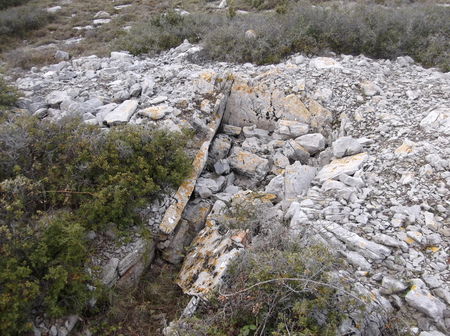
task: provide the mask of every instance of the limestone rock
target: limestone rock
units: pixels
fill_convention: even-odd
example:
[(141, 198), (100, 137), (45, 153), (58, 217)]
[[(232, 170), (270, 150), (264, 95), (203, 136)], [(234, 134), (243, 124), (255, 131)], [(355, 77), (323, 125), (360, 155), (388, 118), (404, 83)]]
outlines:
[(114, 125), (123, 124), (128, 122), (135, 112), (138, 106), (138, 100), (126, 100), (111, 112), (106, 115), (103, 122), (108, 125)]
[(314, 133), (310, 134), (306, 134), (299, 137), (294, 140), (302, 146), (302, 147), (312, 155), (325, 149), (326, 141), (325, 137), (320, 133)]
[(45, 100), (48, 105), (53, 106), (57, 105), (61, 103), (65, 100), (71, 99), (70, 98), (70, 97), (66, 91), (54, 91), (52, 92), (46, 96)]
[(212, 143), (211, 147), (208, 154), (211, 159), (215, 161), (220, 160), (226, 157), (231, 149), (232, 141), (230, 137), (226, 135), (222, 134), (221, 134), (216, 137)]
[(299, 162), (295, 162), (293, 165), (287, 166), (285, 170), (284, 191), (284, 200), (293, 200), (296, 196), (304, 194), (308, 189), (317, 172), (316, 168), (305, 165), (303, 165)]
[(351, 137), (342, 137), (334, 141), (332, 145), (334, 156), (337, 158), (341, 158), (345, 156), (349, 156), (361, 153), (363, 149), (361, 144), (355, 139)]
[(224, 159), (220, 159), (222, 160), (218, 160), (214, 165), (214, 169), (217, 175), (229, 174), (231, 169), (231, 168), (228, 162), (228, 160)]
[(384, 276), (382, 282), (382, 287), (380, 291), (381, 294), (384, 294), (389, 295), (394, 294), (402, 292), (408, 288), (403, 282), (391, 277), (387, 276)]
[(139, 114), (149, 118), (152, 120), (158, 120), (164, 118), (165, 115), (170, 113), (173, 109), (174, 108), (171, 108), (166, 105), (161, 105), (159, 106), (153, 106), (143, 109), (139, 111)]
[(286, 139), (295, 138), (308, 133), (309, 129), (308, 125), (297, 121), (291, 120), (280, 120), (278, 123), (277, 129), (275, 131), (280, 139)]
[(184, 259), (182, 267), (178, 277), (177, 282), (185, 294), (193, 295), (205, 298), (214, 289), (219, 282), (231, 259), (235, 257), (239, 252), (239, 247), (234, 245), (230, 238), (220, 234), (217, 226), (209, 220), (207, 220), (206, 226), (197, 236), (191, 244), (191, 250)]
[(444, 317), (444, 311), (446, 308), (445, 304), (431, 294), (422, 280), (418, 279), (413, 279), (412, 281), (414, 284), (406, 295), (405, 299), (408, 304), (414, 308), (425, 314), (437, 322), (442, 321)]
[(310, 61), (310, 67), (314, 67), (318, 69), (342, 69), (342, 65), (341, 65), (335, 60), (331, 58), (325, 57), (316, 57)]
[(323, 167), (319, 172), (315, 178), (321, 183), (326, 182), (324, 181), (335, 179), (339, 177), (339, 175), (344, 174), (351, 175), (361, 168), (361, 167), (368, 158), (369, 157), (367, 153), (361, 153), (359, 154), (332, 161), (331, 163)]
[(269, 160), (262, 158), (255, 154), (243, 150), (239, 147), (235, 146), (237, 147), (233, 147), (232, 151), (228, 159), (231, 167), (233, 169), (240, 174), (256, 179), (258, 181), (260, 181), (266, 176), (270, 169)]
[(432, 111), (420, 122), (420, 126), (428, 131), (435, 132), (435, 131), (440, 132), (450, 136), (450, 108), (439, 108)]
[(306, 164), (307, 163), (310, 156), (308, 152), (300, 145), (295, 141), (295, 140), (291, 139), (290, 140), (286, 142), (283, 150), (283, 154), (288, 158), (294, 161), (299, 161), (304, 164)]

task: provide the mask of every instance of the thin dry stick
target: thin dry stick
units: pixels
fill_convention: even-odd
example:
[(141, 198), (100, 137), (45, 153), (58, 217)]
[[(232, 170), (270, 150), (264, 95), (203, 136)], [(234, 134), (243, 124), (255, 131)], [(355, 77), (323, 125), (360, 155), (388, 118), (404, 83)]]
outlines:
[(89, 192), (80, 192), (72, 191), (56, 190), (52, 190), (48, 191), (44, 191), (48, 193), (50, 192), (55, 193), (60, 193), (77, 194), (86, 194), (90, 195), (94, 197), (96, 197), (93, 193)]
[(239, 291), (232, 293), (226, 294), (221, 292), (220, 287), (219, 290), (219, 294), (225, 297), (233, 296), (239, 294), (246, 292), (252, 289), (253, 288), (266, 284), (279, 281), (302, 281), (316, 284), (324, 286), (335, 289), (346, 294), (347, 295), (355, 299), (364, 304), (366, 303), (365, 301), (351, 293), (340, 288), (336, 286), (322, 282), (303, 278), (277, 278), (275, 279), (270, 279), (265, 281), (259, 282), (251, 286)]

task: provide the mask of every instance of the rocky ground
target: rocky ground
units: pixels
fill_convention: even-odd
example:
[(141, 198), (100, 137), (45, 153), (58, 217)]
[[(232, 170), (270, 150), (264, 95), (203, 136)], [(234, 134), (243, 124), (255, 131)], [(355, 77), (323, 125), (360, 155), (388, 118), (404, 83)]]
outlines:
[[(199, 297), (220, 281), (220, 274), (229, 259), (248, 243), (242, 235), (230, 236), (216, 229), (221, 216), (214, 216), (225, 203), (254, 191), (273, 195), (264, 200), (263, 212), (288, 222), (292, 234), (300, 234), (306, 228), (332, 247), (351, 266), (348, 271), (361, 295), (373, 295), (375, 304), (385, 311), (398, 310), (407, 318), (413, 333), (423, 336), (448, 334), (450, 329), (449, 229), (450, 207), (450, 74), (423, 68), (408, 57), (399, 57), (396, 61), (370, 59), (345, 55), (312, 58), (296, 54), (279, 65), (261, 66), (218, 63), (194, 64), (199, 47), (185, 43), (179, 47), (155, 58), (133, 57), (125, 53), (112, 53), (110, 58), (86, 57), (73, 60), (61, 52), (61, 63), (26, 72), (16, 71), (17, 84), (26, 96), (18, 101), (20, 107), (41, 118), (58, 118), (73, 113), (81, 115), (84, 122), (110, 128), (122, 123), (147, 123), (177, 131), (184, 127), (192, 128), (208, 146), (219, 114), (223, 113), (222, 123), (209, 149), (208, 158), (194, 178), (195, 190), (182, 216), (181, 212), (189, 198), (188, 193), (175, 223), (167, 226), (166, 210), (183, 202), (180, 198), (169, 197), (163, 204), (154, 204), (149, 207), (153, 214), (148, 226), (154, 231), (162, 231), (157, 247), (167, 261), (178, 263), (182, 261), (179, 252), (188, 242), (183, 237), (192, 237), (200, 231), (192, 253), (185, 258), (179, 284), (187, 293)], [(97, 263), (109, 266), (109, 284), (125, 273), (120, 263), (139, 248), (139, 238), (137, 234), (135, 241), (120, 249), (106, 248)], [(383, 319), (373, 312), (359, 330), (351, 317), (342, 330), (343, 334), (378, 335)], [(194, 266), (206, 249), (217, 251), (213, 258), (220, 267), (212, 272)], [(202, 280), (191, 275), (205, 271)], [(205, 219), (213, 205), (213, 212)]]

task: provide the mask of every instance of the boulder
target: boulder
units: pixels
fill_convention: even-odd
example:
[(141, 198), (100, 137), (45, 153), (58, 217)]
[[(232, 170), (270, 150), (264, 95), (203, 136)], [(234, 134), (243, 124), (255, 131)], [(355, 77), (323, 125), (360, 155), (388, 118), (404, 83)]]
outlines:
[(295, 162), (293, 165), (287, 166), (285, 170), (284, 183), (284, 199), (289, 201), (306, 192), (310, 186), (311, 183), (314, 178), (317, 171), (316, 168), (305, 165), (303, 165), (299, 162)]
[(305, 165), (308, 161), (310, 157), (309, 153), (300, 145), (295, 141), (295, 140), (291, 139), (288, 141), (286, 141), (283, 151), (283, 154), (288, 158), (294, 161), (299, 161)]
[(325, 149), (326, 141), (325, 137), (320, 133), (313, 133), (311, 134), (306, 134), (296, 138), (295, 141), (299, 144), (307, 151), (312, 155)]
[(341, 137), (334, 141), (332, 145), (334, 156), (337, 158), (341, 158), (345, 156), (349, 156), (361, 153), (363, 149), (361, 144), (355, 139), (351, 137)]
[(121, 124), (128, 123), (131, 118), (135, 112), (138, 106), (138, 100), (127, 100), (122, 103), (111, 112), (106, 115), (102, 123), (109, 125), (109, 126)]
[(413, 285), (410, 290), (407, 294), (405, 298), (406, 302), (412, 307), (418, 310), (434, 320), (434, 321), (439, 322), (443, 320), (444, 316), (444, 310), (446, 310), (446, 305), (437, 298), (430, 293), (425, 284), (422, 280), (418, 279), (412, 279)]
[(214, 161), (220, 160), (226, 157), (228, 154), (231, 148), (232, 141), (230, 137), (226, 135), (222, 134), (219, 134), (214, 140), (211, 145), (208, 156)]
[(420, 122), (420, 126), (424, 129), (428, 131), (435, 132), (440, 132), (450, 136), (450, 108), (439, 108), (432, 111)]
[(270, 165), (268, 160), (260, 157), (257, 155), (243, 150), (239, 147), (235, 146), (237, 147), (233, 147), (231, 154), (228, 159), (230, 166), (234, 170), (238, 173), (248, 177), (256, 179), (258, 181), (262, 181), (269, 171), (270, 169)]
[(68, 92), (64, 91), (54, 91), (52, 92), (46, 96), (45, 100), (47, 105), (54, 106), (58, 105), (61, 103), (66, 100), (69, 100), (70, 98)]
[(351, 156), (340, 159), (334, 160), (329, 164), (323, 167), (319, 172), (316, 177), (316, 178), (321, 184), (328, 180), (336, 179), (342, 174), (352, 175), (358, 170), (359, 170), (368, 158), (369, 157), (367, 153), (361, 153), (356, 155)]
[(276, 134), (278, 139), (288, 139), (295, 138), (308, 133), (309, 129), (308, 125), (297, 121), (291, 120), (280, 120), (278, 123), (277, 128), (275, 131)]

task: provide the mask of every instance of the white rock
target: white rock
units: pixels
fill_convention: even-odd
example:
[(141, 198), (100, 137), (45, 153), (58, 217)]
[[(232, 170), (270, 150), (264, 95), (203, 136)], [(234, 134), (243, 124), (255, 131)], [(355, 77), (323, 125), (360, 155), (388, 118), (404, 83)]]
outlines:
[(52, 92), (46, 96), (45, 100), (47, 104), (52, 106), (57, 105), (61, 103), (65, 100), (69, 100), (71, 98), (70, 97), (66, 91), (54, 91)]
[(284, 200), (293, 200), (296, 196), (304, 194), (308, 189), (311, 183), (315, 176), (316, 172), (316, 168), (305, 165), (303, 165), (299, 162), (295, 162), (293, 165), (287, 166), (285, 170), (284, 187)]
[(363, 149), (361, 144), (355, 139), (351, 137), (341, 137), (334, 141), (332, 145), (334, 156), (337, 158), (341, 158), (345, 156), (349, 156), (361, 153)]
[(406, 302), (412, 307), (418, 310), (433, 319), (434, 321), (439, 322), (443, 320), (444, 314), (444, 310), (446, 309), (446, 305), (437, 298), (431, 295), (423, 281), (419, 279), (413, 279), (412, 281), (414, 284), (411, 289), (407, 294), (405, 298)]
[(450, 108), (439, 108), (432, 111), (420, 122), (420, 126), (428, 131), (434, 131), (441, 132), (447, 135), (450, 135)]
[(109, 125), (115, 125), (127, 123), (131, 118), (135, 112), (138, 106), (138, 100), (127, 100), (122, 103), (111, 112), (106, 115), (103, 122)]
[(270, 165), (268, 160), (260, 157), (258, 155), (245, 151), (238, 147), (233, 147), (231, 154), (228, 159), (229, 163), (233, 170), (239, 173), (249, 177), (254, 178), (259, 181), (260, 181), (266, 176), (270, 169)]
[(343, 68), (341, 64), (340, 64), (335, 60), (331, 58), (325, 57), (317, 57), (312, 59), (309, 63), (310, 67), (314, 67), (317, 69), (341, 69)]
[(310, 134), (302, 135), (294, 140), (298, 143), (307, 151), (312, 155), (324, 149), (326, 144), (326, 140), (324, 136), (320, 133), (314, 133)]
[(369, 157), (367, 153), (361, 153), (356, 155), (347, 157), (340, 159), (334, 160), (329, 164), (323, 167), (319, 172), (315, 178), (321, 183), (322, 183), (328, 180), (336, 179), (339, 175), (344, 174), (351, 175), (361, 168), (361, 167)]
[(365, 185), (364, 181), (360, 178), (354, 177), (352, 177), (346, 174), (340, 174), (338, 177), (339, 181), (340, 181), (345, 184), (352, 187), (361, 188), (365, 186)]

